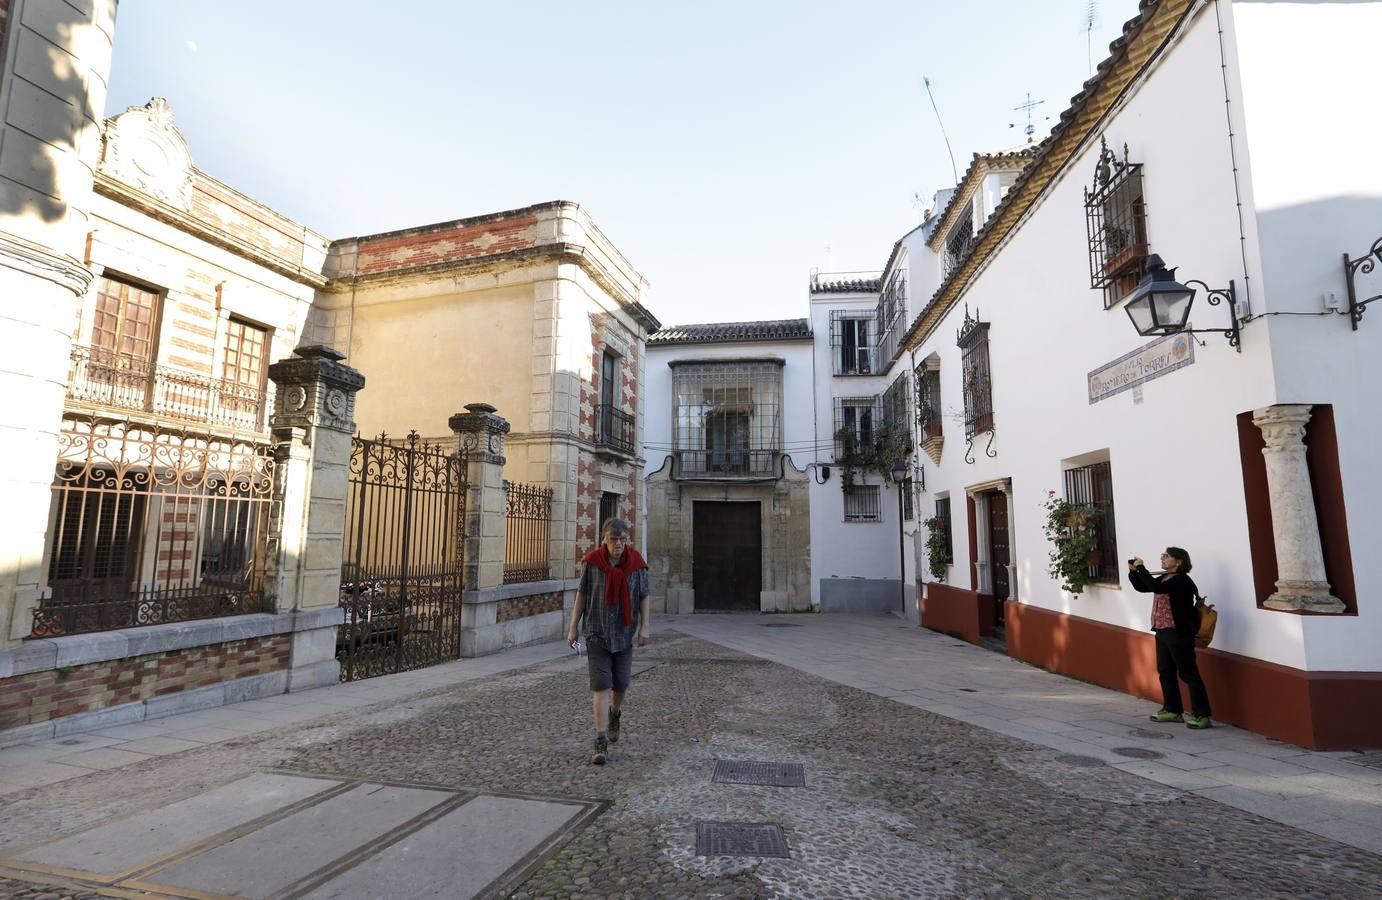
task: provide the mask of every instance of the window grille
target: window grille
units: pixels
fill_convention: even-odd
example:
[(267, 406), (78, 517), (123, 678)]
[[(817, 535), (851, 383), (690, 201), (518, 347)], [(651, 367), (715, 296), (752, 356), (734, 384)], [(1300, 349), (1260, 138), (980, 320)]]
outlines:
[(599, 504), (597, 529), (596, 536), (597, 542), (603, 540), (604, 525), (609, 519), (618, 517), (618, 507), (620, 495), (613, 492), (602, 492)]
[(989, 323), (978, 321), (977, 316), (972, 318), (966, 307), (964, 323), (958, 334), (958, 345), (962, 351), (962, 379), (967, 440), (980, 433), (993, 430), (993, 415), (991, 391), (990, 358), (988, 341)]
[(913, 447), (912, 430), (913, 417), (911, 408), (912, 392), (909, 376), (904, 371), (883, 394), (884, 431), (889, 445), (898, 449), (904, 454), (910, 453)]
[(834, 375), (872, 375), (876, 368), (874, 364), (876, 349), (873, 339), (875, 334), (875, 322), (869, 313), (844, 310), (832, 310), (830, 314), (830, 332)]
[(973, 216), (973, 201), (966, 203), (962, 214), (947, 236), (945, 244), (944, 263), (944, 273), (947, 277), (965, 260), (973, 246), (975, 238)]
[(879, 428), (883, 420), (882, 404), (878, 396), (871, 397), (836, 398), (834, 416), (835, 453), (837, 462), (850, 457), (870, 457), (876, 454), (879, 448)]
[(1120, 576), (1118, 563), (1115, 519), (1110, 462), (1105, 461), (1065, 470), (1066, 499), (1070, 504), (1095, 510), (1102, 514), (1093, 523), (1098, 543), (1095, 564), (1089, 567), (1090, 578), (1097, 582), (1117, 584)]
[(936, 499), (935, 508), (935, 517), (940, 524), (944, 538), (944, 542), (946, 557), (953, 561), (954, 557), (953, 548), (951, 522), (951, 505), (949, 497), (941, 497)]
[(877, 485), (856, 485), (847, 486), (843, 491), (844, 505), (844, 522), (881, 522), (880, 496), (881, 488)]
[(782, 440), (782, 363), (766, 361), (680, 364), (674, 366), (674, 440), (679, 476), (701, 478), (748, 477), (772, 477), (775, 473)]
[(914, 519), (914, 484), (912, 478), (908, 477), (901, 484), (903, 507), (903, 521), (911, 521)]
[(887, 366), (896, 354), (902, 334), (905, 330), (907, 310), (907, 280), (905, 268), (898, 267), (888, 278), (880, 294), (879, 302), (875, 310), (874, 318), (880, 331), (877, 358), (879, 371)]
[(917, 424), (923, 441), (942, 435), (942, 424), (940, 386), (940, 370), (923, 366), (916, 371), (916, 406)]
[(1105, 143), (1101, 141), (1101, 150), (1092, 186), (1084, 189), (1091, 282), (1091, 288), (1103, 290), (1105, 309), (1113, 306), (1133, 290), (1145, 274), (1149, 248), (1148, 233), (1141, 164), (1129, 163), (1126, 143), (1120, 160)]

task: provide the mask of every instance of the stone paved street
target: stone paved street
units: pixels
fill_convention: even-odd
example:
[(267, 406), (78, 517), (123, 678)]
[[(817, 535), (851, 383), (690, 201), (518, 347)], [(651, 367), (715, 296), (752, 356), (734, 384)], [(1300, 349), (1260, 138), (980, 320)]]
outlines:
[[(1189, 751), (1226, 754), (1224, 762), (1170, 749), (1200, 735), (1140, 738), (1132, 733), (1144, 703), (1046, 674), (885, 617), (800, 617), (781, 622), (751, 617), (706, 617), (665, 622), (639, 660), (621, 740), (604, 769), (588, 765), (588, 696), (583, 661), (533, 648), (512, 655), (529, 664), (446, 684), (436, 669), (409, 693), (390, 696), (389, 678), (330, 690), (382, 691), (369, 703), (313, 709), (315, 716), (5, 795), (0, 815), (0, 856), (109, 818), (161, 806), (266, 769), (610, 802), (606, 809), (528, 876), (512, 896), (742, 896), (1060, 896), (1382, 896), (1382, 855), (1206, 797), (1215, 769), (1258, 770), (1291, 797), (1301, 814), (1331, 807), (1333, 826), (1363, 834), (1372, 804), (1329, 807), (1328, 773), (1270, 775), (1299, 768), (1302, 756), (1359, 772), (1357, 792), (1365, 797), (1382, 771), (1268, 742), (1225, 727)], [(696, 857), (696, 821), (776, 822), (784, 828), (790, 859)], [(895, 688), (841, 684), (861, 679), (850, 667), (868, 667), (885, 682), (912, 671), (939, 696), (949, 678), (967, 677), (965, 692), (984, 693), (990, 710), (955, 707), (951, 716), (920, 707), (928, 700)], [(711, 784), (716, 759), (803, 763), (805, 788)], [(1036, 742), (957, 719), (982, 716), (1020, 730), (1084, 697), (1086, 726), (1071, 726), (1061, 741)], [(4, 896), (84, 896), (71, 881), (41, 886), (7, 879), (0, 884)], [(1170, 785), (1120, 767), (1143, 765), (1174, 769), (1185, 783)], [(1130, 759), (1111, 750), (1159, 747), (1163, 762)], [(1105, 745), (1089, 739), (1097, 720), (1123, 729)], [(999, 696), (1005, 678), (1029, 686), (1032, 701), (1011, 686)], [(991, 713), (1005, 707), (1018, 716), (1001, 720)], [(851, 645), (870, 640), (873, 658)], [(0, 775), (14, 753), (0, 750)]]

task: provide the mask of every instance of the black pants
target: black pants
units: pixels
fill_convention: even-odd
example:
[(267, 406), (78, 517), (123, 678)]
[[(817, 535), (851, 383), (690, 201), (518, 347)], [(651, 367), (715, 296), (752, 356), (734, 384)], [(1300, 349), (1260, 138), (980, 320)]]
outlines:
[(1208, 695), (1196, 663), (1194, 637), (1178, 635), (1174, 629), (1158, 629), (1155, 634), (1157, 668), (1163, 695), (1163, 709), (1173, 713), (1183, 713), (1183, 705), (1177, 677), (1186, 683), (1189, 689), (1192, 715), (1199, 717), (1210, 717), (1211, 711)]

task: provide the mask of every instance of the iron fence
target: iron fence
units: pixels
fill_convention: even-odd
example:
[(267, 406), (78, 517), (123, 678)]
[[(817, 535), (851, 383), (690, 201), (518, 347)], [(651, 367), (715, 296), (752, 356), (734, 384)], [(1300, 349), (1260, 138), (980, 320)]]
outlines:
[(463, 582), (465, 502), (468, 459), (445, 445), (430, 445), (413, 432), (404, 440), (353, 438), (350, 462), (340, 604), (346, 613), (336, 641), (342, 679), (347, 681), (429, 666), (459, 656)]
[(72, 352), (68, 398), (108, 408), (147, 412), (194, 422), (254, 431), (263, 431), (267, 390), (261, 385), (251, 385), (157, 365), (144, 357), (126, 355), (95, 347), (75, 347)]
[(47, 592), (33, 612), (32, 636), (47, 637), (264, 611), (263, 576), (270, 516), (274, 500), (275, 462), (269, 445), (233, 437), (211, 437), (108, 418), (68, 416), (62, 423), (49, 529)]
[(759, 478), (774, 477), (777, 473), (777, 461), (781, 451), (776, 449), (717, 448), (708, 450), (675, 450), (677, 477), (682, 478)]
[(624, 412), (616, 406), (600, 403), (596, 408), (596, 443), (630, 455), (634, 452), (636, 439), (636, 417)]
[(550, 576), (550, 529), (553, 492), (551, 488), (506, 481), (505, 561), (504, 583), (520, 583), (546, 580)]

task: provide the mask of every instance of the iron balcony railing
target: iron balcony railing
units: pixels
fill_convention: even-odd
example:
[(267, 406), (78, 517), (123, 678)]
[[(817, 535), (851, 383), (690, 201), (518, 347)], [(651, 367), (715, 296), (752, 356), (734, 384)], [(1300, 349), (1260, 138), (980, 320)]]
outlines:
[(263, 432), (267, 392), (262, 388), (157, 365), (148, 360), (93, 347), (74, 347), (68, 392), (69, 399), (99, 406), (152, 413), (186, 421)]
[(635, 449), (636, 435), (636, 416), (624, 412), (617, 407), (600, 403), (596, 408), (596, 416), (595, 420), (597, 445), (604, 446), (626, 454), (633, 454)]
[(713, 449), (709, 450), (675, 450), (678, 477), (685, 479), (756, 478), (774, 477), (777, 473), (777, 461), (781, 451), (776, 449)]

